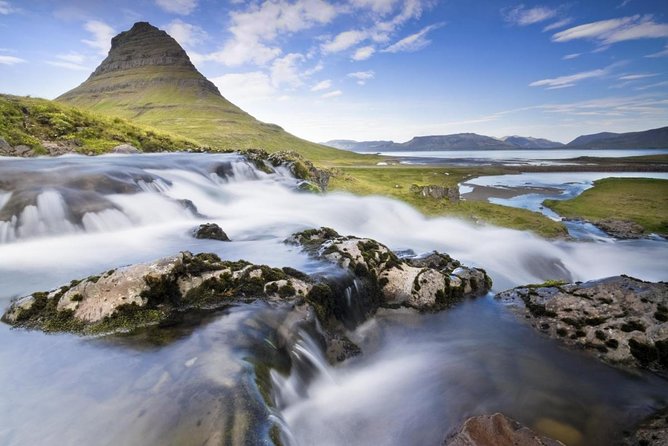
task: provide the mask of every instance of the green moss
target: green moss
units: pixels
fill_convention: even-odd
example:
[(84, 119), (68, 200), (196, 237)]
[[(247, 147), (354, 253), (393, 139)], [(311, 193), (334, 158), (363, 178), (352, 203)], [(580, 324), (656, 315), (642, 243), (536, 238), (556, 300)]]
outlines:
[(323, 283), (319, 283), (314, 285), (307, 295), (305, 300), (312, 305), (315, 310), (319, 320), (323, 323), (327, 323), (331, 319), (335, 317), (335, 297), (334, 293), (329, 285)]
[(288, 297), (293, 296), (296, 294), (296, 290), (293, 285), (289, 282), (279, 288), (278, 289), (278, 295), (283, 298), (287, 298)]

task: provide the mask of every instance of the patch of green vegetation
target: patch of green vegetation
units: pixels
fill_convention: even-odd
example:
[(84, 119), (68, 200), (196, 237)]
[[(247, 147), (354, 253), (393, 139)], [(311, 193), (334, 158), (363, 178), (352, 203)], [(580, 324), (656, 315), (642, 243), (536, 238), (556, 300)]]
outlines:
[(515, 229), (532, 231), (539, 235), (550, 238), (567, 236), (567, 231), (564, 225), (548, 218), (541, 214), (522, 209), (512, 208), (481, 201), (466, 201), (452, 202), (447, 200), (421, 196), (410, 190), (412, 184), (427, 185), (435, 185), (447, 187), (457, 187), (458, 183), (482, 174), (486, 175), (503, 173), (503, 169), (434, 167), (376, 166), (378, 167), (342, 167), (338, 169), (339, 174), (330, 180), (330, 189), (346, 191), (361, 195), (379, 195), (392, 197), (407, 203), (428, 216), (449, 216), (461, 218), (477, 223), (483, 222)]
[(537, 288), (556, 287), (560, 287), (567, 284), (567, 282), (563, 280), (548, 280), (544, 282), (539, 284), (530, 284), (525, 286), (525, 287), (534, 289)]
[(55, 142), (81, 153), (103, 153), (120, 144), (126, 143), (131, 144), (144, 152), (185, 150), (199, 148), (201, 144), (183, 137), (175, 136), (165, 132), (132, 124), (124, 119), (99, 116), (62, 104), (48, 100), (6, 95), (0, 95), (0, 136), (13, 146), (24, 145), (31, 147), (37, 154), (45, 154), (44, 142)]
[(668, 180), (639, 178), (607, 178), (594, 182), (594, 186), (573, 199), (561, 201), (557, 200), (545, 200), (543, 204), (566, 218), (582, 218), (595, 222), (609, 219), (616, 220), (627, 220), (637, 223), (647, 231), (663, 235), (668, 235)]

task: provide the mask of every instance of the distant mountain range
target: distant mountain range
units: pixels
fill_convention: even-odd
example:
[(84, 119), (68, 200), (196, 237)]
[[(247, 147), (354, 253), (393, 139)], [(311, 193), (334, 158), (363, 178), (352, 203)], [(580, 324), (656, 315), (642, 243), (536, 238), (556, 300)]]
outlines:
[(540, 138), (513, 136), (498, 138), (472, 133), (463, 133), (447, 135), (420, 136), (403, 143), (397, 143), (393, 141), (373, 141), (333, 140), (322, 144), (336, 148), (361, 152), (421, 151), (458, 150), (497, 150), (520, 149), (549, 149), (562, 148), (585, 149), (621, 149), (644, 148), (668, 148), (668, 127), (663, 127), (646, 131), (625, 133), (620, 134), (607, 132), (581, 136), (566, 144)]

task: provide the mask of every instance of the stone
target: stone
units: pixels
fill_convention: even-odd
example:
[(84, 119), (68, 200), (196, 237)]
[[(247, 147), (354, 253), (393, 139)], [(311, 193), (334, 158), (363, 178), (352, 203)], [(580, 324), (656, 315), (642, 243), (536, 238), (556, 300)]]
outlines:
[(567, 345), (587, 350), (606, 362), (617, 365), (636, 368), (646, 368), (662, 374), (668, 373), (668, 283), (662, 282), (654, 283), (646, 282), (627, 276), (616, 276), (591, 282), (569, 284), (553, 283), (520, 287), (500, 293), (495, 297), (509, 306), (518, 316), (549, 337), (559, 340)]
[(0, 137), (0, 154), (8, 154), (12, 151), (12, 147), (4, 138)]
[(483, 415), (471, 417), (465, 421), (459, 430), (446, 438), (443, 446), (565, 446), (561, 442), (538, 434), (520, 423), (499, 413), (491, 415)]
[(142, 153), (139, 149), (134, 146), (130, 144), (122, 144), (115, 146), (111, 151), (111, 153), (122, 154), (133, 154)]
[(18, 145), (14, 147), (14, 152), (16, 156), (27, 157), (32, 156), (34, 155), (34, 151), (29, 147), (25, 145)]
[(625, 437), (621, 444), (624, 446), (664, 446), (668, 445), (668, 407), (657, 412), (639, 423), (631, 434)]
[(226, 233), (217, 224), (213, 223), (209, 223), (205, 224), (201, 224), (198, 228), (194, 230), (194, 234), (195, 238), (200, 239), (208, 239), (222, 241), (230, 241), (230, 240)]
[(634, 222), (625, 220), (615, 220), (609, 219), (607, 220), (597, 221), (593, 223), (597, 227), (612, 236), (621, 239), (636, 239), (644, 237), (644, 228), (640, 225)]

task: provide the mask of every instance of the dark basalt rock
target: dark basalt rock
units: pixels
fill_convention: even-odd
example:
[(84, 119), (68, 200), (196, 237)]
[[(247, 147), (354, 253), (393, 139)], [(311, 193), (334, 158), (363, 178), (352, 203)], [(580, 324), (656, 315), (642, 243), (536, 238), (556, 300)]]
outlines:
[(194, 232), (195, 238), (200, 239), (207, 239), (223, 241), (230, 241), (230, 240), (226, 233), (217, 224), (213, 223), (207, 223), (199, 226)]
[(600, 280), (575, 284), (552, 283), (521, 287), (499, 293), (496, 297), (510, 306), (512, 310), (537, 329), (552, 338), (558, 339), (567, 345), (588, 350), (604, 361), (619, 365), (645, 368), (664, 374), (668, 374), (668, 283), (661, 282), (657, 283), (646, 282), (627, 276), (617, 276)]
[(466, 420), (458, 431), (446, 438), (443, 446), (565, 446), (561, 442), (540, 435), (518, 422), (499, 413), (491, 415), (483, 415), (472, 417)]

